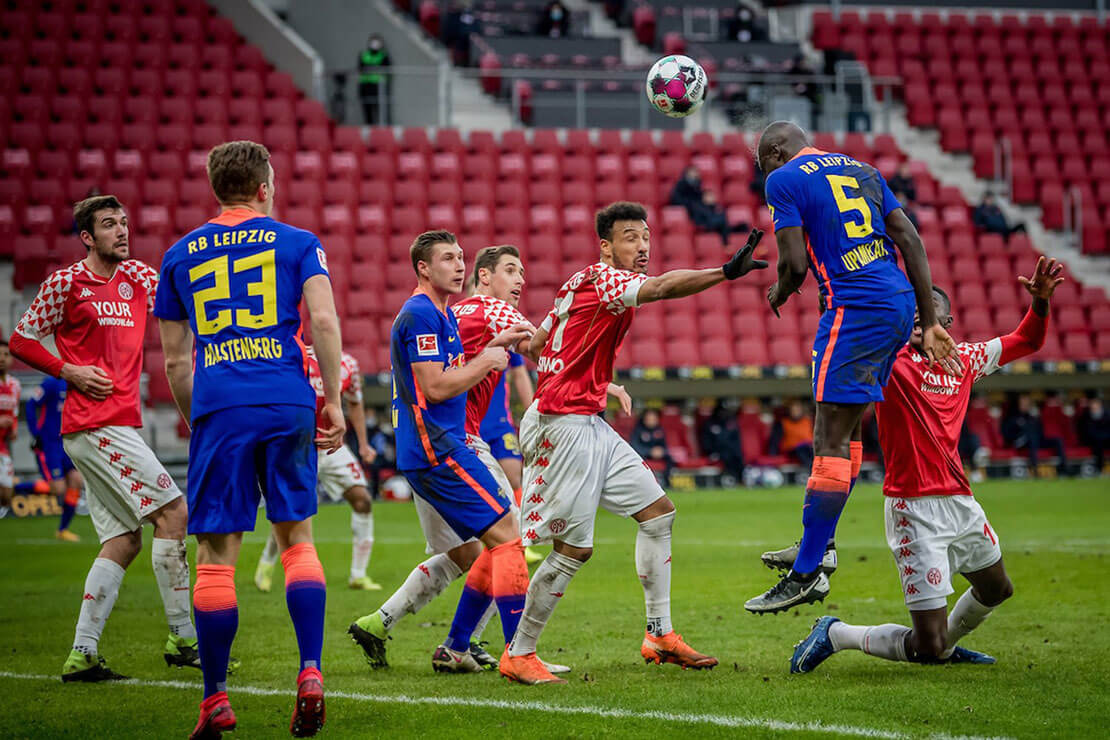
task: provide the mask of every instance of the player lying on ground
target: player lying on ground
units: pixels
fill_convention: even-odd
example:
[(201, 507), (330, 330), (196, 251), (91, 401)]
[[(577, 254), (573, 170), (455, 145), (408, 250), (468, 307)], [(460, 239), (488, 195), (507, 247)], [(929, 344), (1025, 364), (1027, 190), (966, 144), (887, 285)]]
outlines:
[[(311, 517), (316, 513), (316, 447), (330, 452), (341, 446), (345, 427), (340, 395), (341, 340), (324, 252), (316, 235), (273, 220), (274, 174), (266, 147), (244, 140), (218, 145), (208, 153), (207, 172), (222, 213), (181, 238), (165, 254), (156, 306), (170, 387), (180, 411), (191, 424), (188, 487), (189, 532), (197, 538), (197, 577), (194, 600), (204, 681), (198, 721), (190, 738), (217, 738), (237, 725), (226, 690), (228, 656), (239, 624), (234, 574), (244, 531), (254, 530), (260, 497), (265, 497), (266, 513), (282, 554), (287, 604), (300, 651), (297, 696), (289, 731), (298, 737), (315, 735), (325, 722), (321, 656), (326, 595), (324, 573), (312, 542)], [(323, 425), (317, 428), (316, 394), (307, 378), (299, 308), (303, 297), (307, 307), (324, 391)]]
[[(331, 454), (318, 456), (317, 471), (319, 492), (333, 502), (346, 499), (351, 507), (352, 551), (348, 587), (355, 590), (380, 590), (381, 586), (366, 575), (373, 545), (372, 499), (360, 464), (346, 444)], [(371, 464), (376, 456), (367, 439), (365, 413), (363, 404), (361, 371), (355, 358), (344, 352), (342, 356), (341, 377), (341, 394), (357, 440), (362, 461)], [(255, 586), (261, 591), (269, 592), (272, 586), (272, 572), (279, 555), (276, 539), (272, 531), (262, 552), (254, 577)], [(318, 415), (322, 414), (324, 400), (322, 379), (313, 348), (309, 346), (309, 379), (317, 394)], [(318, 426), (326, 426), (326, 420), (319, 415)]]
[(49, 483), (50, 495), (63, 498), (62, 513), (56, 535), (59, 540), (77, 542), (81, 538), (69, 530), (84, 482), (65, 451), (61, 434), (62, 411), (67, 393), (67, 383), (59, 378), (47, 377), (28, 401), (26, 409), (28, 429), (34, 440), (32, 446), (41, 475)]
[[(819, 619), (808, 637), (798, 644), (791, 660), (791, 673), (809, 672), (836, 651), (852, 649), (890, 660), (924, 663), (949, 662), (995, 663), (992, 657), (958, 647), (957, 642), (983, 622), (997, 606), (1013, 594), (996, 535), (970, 489), (957, 448), (974, 381), (1038, 350), (1044, 344), (1051, 296), (1063, 279), (1057, 262), (1040, 257), (1031, 278), (1017, 278), (1032, 296), (1032, 306), (1015, 332), (983, 342), (959, 344), (958, 353), (968, 375), (956, 379), (930, 368), (923, 353), (921, 327), (916, 325), (909, 344), (898, 355), (884, 401), (875, 404), (880, 442), (886, 466), (884, 512), (887, 541), (894, 555), (913, 629), (900, 625), (854, 626), (828, 616)], [(950, 615), (946, 615), (947, 596), (954, 592), (950, 580), (957, 571), (972, 584), (957, 601)], [(935, 312), (945, 329), (953, 323), (949, 297), (934, 287)]]
[[(87, 483), (89, 514), (102, 546), (87, 575), (72, 649), (63, 666), (62, 681), (100, 681), (126, 678), (110, 669), (98, 652), (99, 639), (116, 600), (124, 573), (142, 548), (142, 523), (153, 524), (152, 564), (170, 628), (163, 655), (169, 665), (201, 667), (196, 632), (189, 614), (189, 571), (185, 545), (186, 507), (180, 491), (137, 431), (141, 426), (140, 383), (147, 312), (154, 304), (158, 275), (150, 266), (129, 257), (129, 226), (124, 206), (112, 195), (89, 198), (74, 206), (74, 219), (87, 258), (48, 276), (11, 336), (11, 351), (30, 366), (67, 382), (69, 390), (64, 401), (61, 425), (64, 450)], [(41, 340), (53, 333), (58, 357), (45, 348)]]
[[(766, 194), (779, 248), (778, 281), (768, 289), (768, 300), (775, 313), (802, 285), (810, 268), (819, 285), (823, 312), (813, 347), (813, 389), (816, 408), (814, 431), (814, 463), (807, 484), (802, 518), (804, 530), (793, 569), (764, 594), (746, 601), (745, 608), (754, 613), (772, 613), (823, 599), (829, 592), (828, 578), (821, 568), (835, 569), (835, 557), (822, 564), (834, 538), (835, 528), (858, 473), (862, 452), (859, 422), (869, 402), (882, 400), (894, 360), (913, 330), (915, 303), (922, 328), (922, 349), (930, 364), (938, 361), (948, 373), (959, 373), (954, 343), (937, 320), (929, 292), (933, 281), (920, 237), (876, 168), (841, 154), (823, 152), (809, 146), (805, 132), (791, 122), (776, 122), (765, 128), (758, 145), (759, 165), (766, 174)], [(906, 274), (899, 267), (894, 247), (904, 256)]]
[(9, 375), (11, 356), (7, 340), (0, 340), (0, 507), (6, 508), (10, 506), (13, 496), (14, 472), (9, 444), (17, 438), (19, 409), (21, 400), (21, 385), (18, 379)]
[(525, 486), (522, 502), (522, 528), (525, 544), (553, 541), (553, 551), (534, 573), (519, 628), (499, 667), (502, 675), (525, 684), (551, 681), (532, 672), (539, 636), (578, 569), (592, 556), (594, 521), (599, 507), (637, 521), (635, 564), (644, 592), (648, 624), (640, 652), (647, 662), (672, 662), (687, 668), (712, 668), (718, 660), (691, 649), (672, 628), (670, 612), (671, 533), (676, 510), (638, 454), (602, 418), (617, 352), (632, 322), (637, 305), (692, 295), (767, 265), (751, 256), (762, 234), (753, 230), (746, 245), (722, 267), (696, 270), (675, 270), (649, 278), (650, 234), (643, 205), (619, 201), (598, 212), (595, 220), (601, 259), (572, 276), (558, 291), (554, 307), (531, 340), (531, 351), (539, 356), (539, 380), (535, 399), (521, 421), (521, 446), (525, 463)]
[[(491, 332), (474, 354), (467, 351), (455, 314), (446, 307), (449, 297), (462, 292), (465, 275), (463, 252), (454, 235), (446, 231), (428, 231), (416, 237), (409, 252), (419, 285), (401, 309), (393, 325), (391, 339), (394, 426), (396, 431), (397, 466), (413, 489), (416, 507), (431, 557), (416, 567), (398, 590), (378, 610), (355, 621), (348, 631), (374, 667), (386, 666), (385, 645), (389, 630), (406, 614), (416, 613), (478, 559), (483, 544), (488, 551), (488, 571), (482, 575), (483, 594), (491, 594), (499, 610), (505, 643), (513, 637), (523, 606), (529, 579), (510, 490), (496, 479), (491, 469), (467, 443), (468, 392), (495, 373), (494, 380), (508, 364), (507, 349), (526, 344), (534, 329), (508, 304), (504, 304), (495, 335)], [(536, 671), (555, 680), (538, 660), (534, 661)]]

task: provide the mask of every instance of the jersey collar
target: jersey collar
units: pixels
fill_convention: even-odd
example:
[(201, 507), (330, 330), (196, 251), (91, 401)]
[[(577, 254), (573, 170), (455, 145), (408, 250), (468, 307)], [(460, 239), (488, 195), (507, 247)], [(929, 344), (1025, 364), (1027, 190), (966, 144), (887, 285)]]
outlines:
[[(429, 292), (418, 286), (412, 293), (412, 297), (420, 295), (426, 296), (431, 303), (439, 310), (438, 306), (434, 297)], [(445, 301), (444, 311), (443, 309), (444, 315), (448, 314), (450, 310)]]
[(828, 153), (813, 147), (808, 146), (801, 149), (791, 160), (804, 156), (815, 155), (822, 155)]
[(267, 217), (265, 215), (253, 209), (243, 206), (237, 206), (222, 212), (217, 216), (209, 220), (208, 223), (231, 227), (236, 226), (250, 219)]

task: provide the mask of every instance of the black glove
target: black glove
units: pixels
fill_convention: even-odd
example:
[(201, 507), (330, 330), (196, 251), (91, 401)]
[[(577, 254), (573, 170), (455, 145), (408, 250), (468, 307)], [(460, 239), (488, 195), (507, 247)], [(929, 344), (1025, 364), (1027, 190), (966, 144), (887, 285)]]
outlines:
[(761, 239), (763, 232), (758, 229), (753, 229), (750, 233), (746, 243), (722, 268), (726, 279), (731, 280), (737, 279), (754, 269), (764, 269), (769, 266), (767, 261), (752, 259), (753, 252)]

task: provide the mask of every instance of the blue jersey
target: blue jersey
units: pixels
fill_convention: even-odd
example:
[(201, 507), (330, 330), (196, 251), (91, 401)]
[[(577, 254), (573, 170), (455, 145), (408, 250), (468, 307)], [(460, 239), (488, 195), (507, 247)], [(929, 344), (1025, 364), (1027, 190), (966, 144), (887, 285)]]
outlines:
[[(511, 418), (509, 396), (507, 384), (508, 372), (504, 372), (494, 389), (487, 412), (480, 425), (480, 436), (487, 441), (492, 437), (500, 437), (506, 431), (515, 432)], [(523, 356), (510, 350), (508, 370), (525, 364)]]
[(26, 403), (26, 418), (29, 431), (32, 437), (38, 438), (43, 444), (61, 444), (62, 409), (66, 396), (67, 382), (59, 378), (47, 377)]
[(818, 281), (826, 309), (846, 305), (887, 304), (895, 295), (912, 291), (909, 281), (898, 265), (895, 246), (885, 231), (885, 217), (901, 206), (878, 171), (873, 167), (845, 155), (806, 148), (766, 178), (766, 198), (776, 231), (789, 227), (802, 227), (806, 234), (809, 266)]
[(224, 213), (183, 237), (166, 252), (153, 314), (161, 319), (180, 321), (188, 319), (196, 338), (192, 414), (193, 420), (222, 409), (239, 406), (284, 404), (316, 408), (316, 395), (307, 378), (307, 358), (301, 336), (300, 306), (304, 282), (316, 275), (327, 275), (326, 257), (316, 235), (282, 223), (246, 208), (235, 208)]
[(466, 391), (438, 404), (428, 404), (411, 370), (414, 363), (433, 362), (444, 368), (461, 366), (465, 363), (463, 346), (456, 319), (452, 310), (441, 311), (425, 293), (416, 293), (406, 301), (393, 324), (391, 334), (391, 353), (393, 388), (393, 421), (396, 437), (397, 467), (401, 470), (415, 470), (439, 465), (455, 450), (465, 445), (465, 427)]

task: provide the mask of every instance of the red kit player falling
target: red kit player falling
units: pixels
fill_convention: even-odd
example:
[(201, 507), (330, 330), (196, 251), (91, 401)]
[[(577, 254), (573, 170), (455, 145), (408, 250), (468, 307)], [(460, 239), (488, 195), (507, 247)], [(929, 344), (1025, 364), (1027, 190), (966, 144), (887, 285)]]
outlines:
[[(885, 400), (876, 404), (880, 443), (887, 466), (883, 489), (886, 535), (900, 573), (902, 588), (914, 627), (898, 625), (853, 626), (828, 615), (819, 619), (808, 637), (797, 646), (790, 664), (792, 673), (809, 672), (837, 650), (853, 649), (890, 660), (924, 663), (949, 662), (995, 663), (989, 656), (956, 646), (958, 641), (984, 621), (996, 607), (1013, 594), (1013, 586), (1005, 571), (997, 536), (978, 502), (974, 499), (958, 453), (958, 441), (975, 381), (1005, 365), (1035, 352), (1043, 345), (1049, 317), (1049, 300), (1062, 279), (1057, 261), (1040, 257), (1032, 278), (1017, 278), (1033, 297), (1029, 311), (1015, 332), (983, 342), (958, 344), (957, 352), (966, 372), (959, 379), (930, 368), (922, 355), (920, 327), (916, 327), (909, 343), (897, 356)], [(953, 322), (949, 297), (934, 287), (934, 305), (941, 324), (946, 330)], [(960, 572), (971, 584), (947, 615), (946, 609), (953, 573)]]

